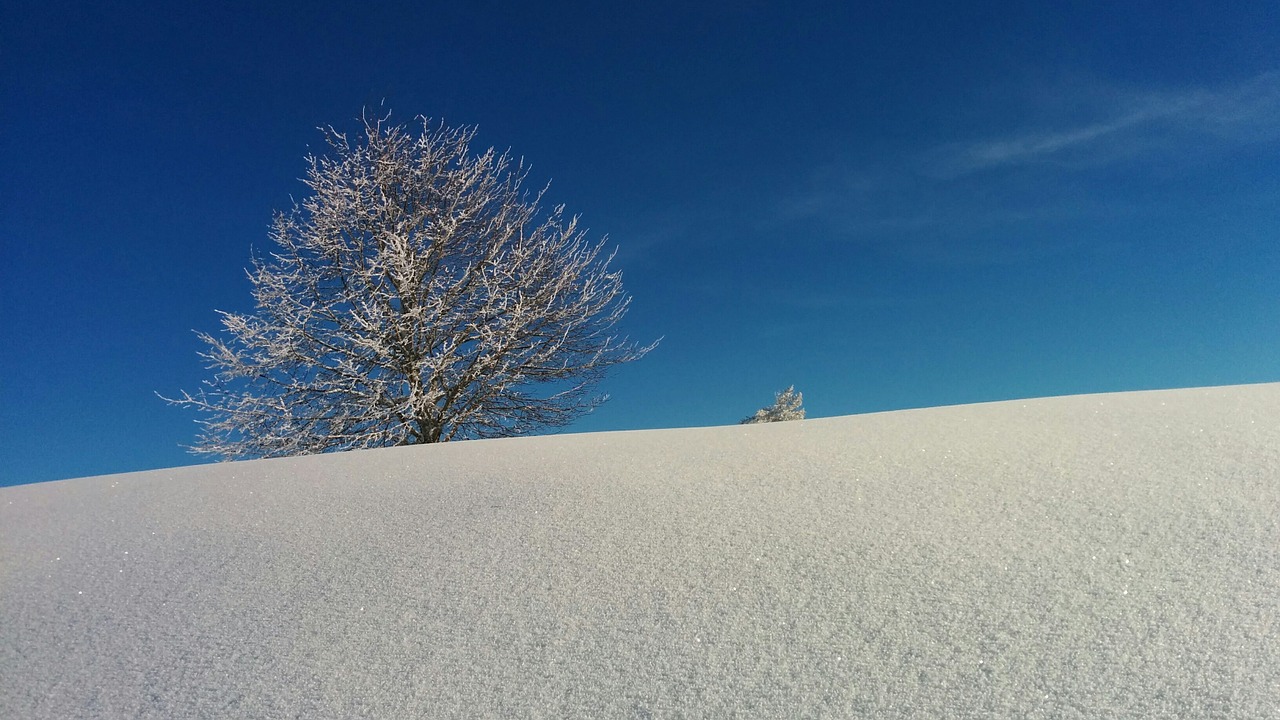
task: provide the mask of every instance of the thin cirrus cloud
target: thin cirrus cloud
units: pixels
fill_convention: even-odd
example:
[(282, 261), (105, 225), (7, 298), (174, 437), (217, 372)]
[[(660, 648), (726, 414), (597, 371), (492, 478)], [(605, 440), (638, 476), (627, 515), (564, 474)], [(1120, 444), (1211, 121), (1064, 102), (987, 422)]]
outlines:
[[(798, 231), (819, 241), (836, 242), (901, 258), (949, 266), (991, 266), (1034, 261), (1071, 252), (1112, 252), (1124, 240), (1099, 240), (1100, 234), (1125, 234), (1134, 223), (1169, 218), (1183, 203), (1176, 194), (1145, 192), (1151, 177), (1164, 174), (1186, 184), (1224, 182), (1232, 164), (1219, 162), (1254, 146), (1280, 144), (1280, 74), (1279, 70), (1218, 88), (1120, 92), (1097, 85), (1086, 89), (1042, 91), (1028, 114), (1039, 117), (1074, 118), (1077, 122), (1026, 122), (1006, 136), (933, 146), (924, 138), (921, 150), (857, 168), (835, 162), (814, 170), (806, 182), (780, 197), (772, 212), (762, 219), (763, 231)], [(1256, 190), (1235, 192), (1233, 203)], [(1268, 199), (1275, 192), (1262, 188)]]
[[(1048, 163), (1060, 167), (1095, 167), (1184, 145), (1189, 138), (1197, 138), (1205, 145), (1232, 146), (1275, 139), (1280, 131), (1274, 120), (1280, 110), (1280, 71), (1272, 71), (1238, 83), (1213, 89), (1186, 89), (1174, 91), (1132, 92), (1116, 97), (1094, 113), (1102, 118), (1063, 128), (1019, 131), (1008, 137), (947, 145), (925, 153), (920, 165), (922, 174), (939, 179), (948, 179), (1000, 168)], [(1094, 104), (1082, 97), (1078, 105)]]

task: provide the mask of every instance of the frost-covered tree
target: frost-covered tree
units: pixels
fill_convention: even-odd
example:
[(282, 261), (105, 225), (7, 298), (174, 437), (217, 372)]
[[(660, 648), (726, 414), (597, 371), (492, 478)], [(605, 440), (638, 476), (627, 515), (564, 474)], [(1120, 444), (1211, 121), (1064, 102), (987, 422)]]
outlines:
[(221, 312), (223, 337), (200, 333), (213, 377), (200, 392), (169, 401), (203, 411), (202, 431), (191, 451), (231, 458), (285, 456), (326, 451), (517, 435), (567, 423), (607, 399), (590, 392), (609, 367), (643, 357), (654, 345), (640, 347), (612, 333), (631, 301), (600, 242), (590, 243), (561, 205), (544, 212), (539, 206), (544, 191), (531, 195), (523, 186), (528, 170), (505, 153), (469, 151), (475, 128), (452, 128), (420, 118), (421, 132), (383, 120), (365, 120), (362, 134), (354, 141), (331, 128), (325, 131), (330, 153), (307, 158), (309, 197), (275, 218), (270, 235), (275, 247), (268, 257), (255, 256), (249, 273), (257, 310), (249, 313)]
[(795, 390), (793, 385), (785, 390), (775, 394), (775, 402), (770, 406), (761, 409), (751, 416), (742, 420), (739, 424), (752, 424), (785, 421), (805, 419), (805, 412), (802, 406), (803, 395)]

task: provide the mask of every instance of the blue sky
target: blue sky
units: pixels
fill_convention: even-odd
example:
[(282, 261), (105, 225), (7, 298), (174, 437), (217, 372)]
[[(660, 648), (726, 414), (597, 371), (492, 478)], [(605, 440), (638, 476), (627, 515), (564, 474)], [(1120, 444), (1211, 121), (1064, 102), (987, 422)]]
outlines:
[(270, 216), (303, 192), (304, 154), (321, 146), (320, 124), (351, 129), (365, 106), (479, 126), (482, 145), (512, 149), (596, 235), (608, 234), (634, 304), (623, 329), (636, 340), (666, 339), (648, 358), (620, 369), (600, 387), (614, 399), (569, 431), (731, 424), (795, 383), (812, 417), (1023, 397), (1280, 380), (1280, 11), (1274, 2), (1016, 3), (512, 3), (19, 3), (0, 21), (0, 339), (0, 485), (197, 463), (181, 446), (195, 436), (194, 414), (157, 400), (206, 378), (193, 329), (216, 329), (215, 309), (250, 310), (245, 274), (251, 247), (267, 248)]

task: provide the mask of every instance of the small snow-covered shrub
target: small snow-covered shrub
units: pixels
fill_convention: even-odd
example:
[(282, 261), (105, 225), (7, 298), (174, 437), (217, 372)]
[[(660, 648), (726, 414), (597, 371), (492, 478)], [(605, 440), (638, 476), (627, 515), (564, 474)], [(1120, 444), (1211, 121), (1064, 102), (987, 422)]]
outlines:
[(751, 424), (797, 420), (805, 419), (805, 411), (802, 407), (803, 395), (795, 390), (794, 386), (790, 386), (786, 390), (776, 393), (773, 405), (758, 410), (753, 415), (742, 420), (740, 424)]

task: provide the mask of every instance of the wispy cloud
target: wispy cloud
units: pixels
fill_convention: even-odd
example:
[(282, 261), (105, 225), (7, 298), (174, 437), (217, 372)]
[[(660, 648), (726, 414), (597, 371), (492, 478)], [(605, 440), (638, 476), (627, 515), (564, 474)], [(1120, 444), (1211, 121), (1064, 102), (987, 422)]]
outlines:
[[(1280, 181), (1263, 181), (1233, 172), (1238, 158), (1256, 148), (1270, 156), (1280, 147), (1280, 74), (1279, 70), (1233, 84), (1207, 88), (1117, 90), (1102, 83), (1066, 88), (1039, 88), (1015, 112), (1028, 119), (1002, 135), (930, 147), (926, 138), (918, 150), (855, 165), (835, 157), (792, 188), (761, 221), (760, 232), (782, 232), (918, 262), (966, 267), (1022, 264), (1065, 255), (1108, 254), (1125, 245), (1136, 229), (1165, 224), (1194, 208), (1201, 214), (1212, 206), (1240, 211), (1248, 202), (1263, 207), (1280, 193)], [(992, 123), (1010, 127), (1011, 103), (986, 105)], [(971, 107), (956, 110), (973, 116)]]
[(1021, 130), (1006, 137), (990, 138), (939, 147), (925, 154), (920, 166), (927, 176), (951, 178), (996, 168), (1045, 163), (1061, 165), (1095, 166), (1173, 146), (1194, 136), (1231, 145), (1272, 140), (1280, 136), (1280, 125), (1274, 121), (1280, 113), (1280, 72), (1273, 71), (1236, 84), (1210, 89), (1199, 88), (1170, 91), (1133, 91), (1113, 95), (1112, 100), (1094, 111), (1095, 118), (1065, 126)]

